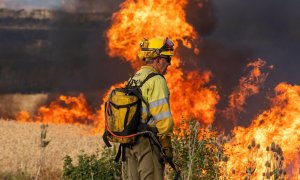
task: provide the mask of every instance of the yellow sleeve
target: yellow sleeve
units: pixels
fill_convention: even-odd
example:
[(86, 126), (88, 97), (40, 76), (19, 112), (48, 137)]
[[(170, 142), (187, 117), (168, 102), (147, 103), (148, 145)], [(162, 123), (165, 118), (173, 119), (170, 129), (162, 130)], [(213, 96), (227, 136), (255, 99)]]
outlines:
[(174, 124), (173, 119), (170, 108), (169, 97), (169, 90), (167, 86), (166, 81), (163, 77), (159, 76), (154, 76), (156, 77), (151, 78), (147, 84), (146, 93), (146, 97), (149, 104), (149, 109), (152, 116), (152, 118), (148, 121), (148, 125), (153, 127), (155, 126), (158, 130), (158, 136), (171, 135), (173, 131), (173, 128)]

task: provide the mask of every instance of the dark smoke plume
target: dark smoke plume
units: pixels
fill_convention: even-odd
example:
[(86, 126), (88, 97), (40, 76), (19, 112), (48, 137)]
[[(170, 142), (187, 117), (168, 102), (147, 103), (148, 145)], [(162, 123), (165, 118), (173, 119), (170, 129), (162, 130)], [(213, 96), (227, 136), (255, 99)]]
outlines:
[[(298, 67), (300, 67), (300, 61), (297, 60), (300, 55), (300, 27), (298, 22), (300, 17), (300, 2), (295, 0), (281, 1), (258, 1), (260, 0), (248, 1), (231, 0), (225, 1), (220, 0), (208, 1), (195, 0), (188, 3), (187, 10), (187, 17), (190, 23), (192, 23), (201, 36), (199, 60), (193, 63), (192, 67), (195, 68), (196, 65), (202, 69), (208, 69), (212, 71), (214, 75), (213, 83), (217, 85), (221, 98), (217, 108), (220, 110), (226, 108), (228, 104), (228, 97), (233, 90), (237, 85), (240, 78), (243, 74), (243, 69), (250, 59), (263, 58), (269, 64), (274, 64), (274, 70), (267, 79), (263, 91), (259, 94), (253, 97), (248, 100), (245, 108), (247, 111), (240, 114), (241, 123), (238, 125), (247, 126), (253, 117), (268, 106), (268, 101), (265, 97), (269, 90), (271, 90), (280, 82), (285, 81), (291, 83), (300, 84)], [(228, 124), (227, 131), (233, 127), (227, 122), (218, 113), (215, 125), (223, 128)], [(206, 26), (200, 26), (201, 22), (206, 21)], [(210, 12), (205, 14), (199, 15), (205, 11)], [(203, 20), (201, 16), (205, 17)]]
[[(300, 7), (300, 2), (295, 0), (279, 1), (258, 1), (260, 0), (248, 1), (230, 0), (226, 1), (216, 0), (214, 2), (218, 23), (216, 28), (210, 36), (204, 37), (203, 44), (210, 49), (203, 50), (205, 62), (216, 75), (216, 80), (221, 86), (221, 100), (217, 109), (223, 109), (227, 103), (226, 99), (228, 95), (236, 85), (238, 80), (242, 74), (242, 69), (249, 59), (262, 58), (269, 64), (274, 65), (274, 70), (267, 79), (263, 91), (259, 94), (250, 98), (247, 102), (245, 109), (248, 110), (244, 113), (240, 114), (241, 123), (238, 125), (247, 126), (255, 116), (269, 105), (266, 96), (278, 83), (283, 81), (291, 83), (300, 84), (300, 75), (298, 69), (300, 65), (300, 61), (297, 60), (300, 55), (299, 46), (300, 48), (300, 30), (298, 21), (300, 17), (299, 9)], [(223, 121), (224, 117), (217, 117), (217, 124), (223, 127), (230, 123)], [(230, 52), (229, 49), (236, 50)]]
[[(108, 19), (111, 15), (99, 13), (69, 13), (61, 11), (34, 10), (30, 12), (13, 10), (2, 9), (0, 12), (0, 75), (0, 88), (2, 93), (11, 93), (15, 92), (30, 93), (59, 91), (63, 92), (74, 91), (80, 92), (87, 91), (100, 90), (116, 82), (124, 80), (123, 75), (130, 73), (130, 68), (126, 64), (119, 61), (109, 59), (105, 52), (106, 45), (103, 33), (109, 25)], [(119, 69), (119, 73), (115, 73), (115, 69)], [(49, 16), (44, 14), (50, 14)]]
[[(12, 118), (22, 107), (26, 110), (33, 112), (28, 106), (24, 107), (20, 101), (12, 101), (11, 97), (15, 97), (13, 93), (21, 93), (28, 99), (32, 95), (25, 96), (25, 94), (48, 93), (53, 94), (44, 103), (49, 102), (61, 94), (77, 96), (81, 91), (85, 94), (91, 106), (97, 109), (102, 100), (101, 94), (112, 84), (126, 80), (124, 75), (128, 75), (131, 71), (130, 65), (120, 60), (108, 58), (105, 51), (106, 46), (103, 33), (110, 23), (108, 19), (111, 15), (107, 13), (84, 13), (60, 11), (38, 10), (20, 10), (0, 9), (0, 93), (3, 97), (0, 103), (1, 109), (6, 112), (1, 112), (1, 117), (7, 117)], [(9, 104), (14, 104), (14, 106), (8, 105)]]
[(215, 7), (213, 1), (207, 0), (189, 0), (186, 6), (186, 15), (187, 21), (191, 23), (199, 34), (202, 36), (208, 35), (212, 33), (215, 29), (217, 24), (217, 19), (215, 11)]

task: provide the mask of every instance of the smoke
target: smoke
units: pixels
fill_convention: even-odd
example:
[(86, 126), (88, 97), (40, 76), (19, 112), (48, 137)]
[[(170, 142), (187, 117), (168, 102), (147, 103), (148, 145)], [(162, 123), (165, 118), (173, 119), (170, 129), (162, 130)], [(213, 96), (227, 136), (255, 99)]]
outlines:
[[(295, 0), (281, 1), (260, 1), (258, 0), (250, 1), (228, 0), (230, 1), (214, 0), (212, 4), (213, 13), (217, 20), (212, 31), (207, 34), (198, 30), (202, 36), (202, 40), (200, 43), (200, 60), (197, 64), (212, 71), (213, 77), (213, 83), (217, 85), (219, 93), (221, 98), (218, 105), (218, 110), (227, 108), (228, 97), (233, 90), (238, 84), (240, 79), (244, 74), (243, 70), (250, 59), (261, 58), (274, 65), (274, 70), (266, 80), (264, 87), (260, 93), (248, 99), (246, 107), (247, 112), (240, 114), (240, 119), (244, 119), (242, 125), (247, 126), (250, 120), (263, 109), (265, 109), (268, 105), (265, 98), (268, 89), (273, 89), (274, 86), (283, 81), (296, 84), (300, 84), (298, 67), (300, 66), (300, 61), (297, 61), (300, 53), (297, 49), (300, 45), (300, 27), (297, 21), (300, 17), (299, 9), (300, 7), (300, 2)], [(224, 116), (219, 115), (216, 120), (216, 125), (222, 129), (229, 124), (224, 120)], [(192, 23), (197, 27), (195, 22)], [(227, 130), (231, 129), (228, 126)]]
[[(110, 15), (99, 13), (71, 13), (56, 11), (52, 11), (53, 18), (44, 19), (42, 15), (38, 16), (30, 16), (26, 18), (20, 18), (18, 11), (6, 10), (0, 17), (0, 33), (1, 37), (0, 50), (0, 88), (1, 93), (7, 93), (18, 92), (27, 93), (50, 92), (64, 92), (75, 91), (79, 92), (100, 90), (116, 82), (125, 80), (123, 74), (130, 74), (130, 67), (121, 61), (111, 60), (107, 56), (105, 52), (106, 45), (105, 40), (102, 34), (109, 25), (109, 21), (106, 20)], [(48, 11), (40, 11), (44, 14)], [(7, 14), (13, 15), (8, 18)], [(116, 67), (119, 71), (116, 74)], [(32, 15), (32, 12), (27, 13)]]
[(238, 46), (234, 44), (230, 44), (222, 40), (224, 38), (222, 37), (215, 38), (215, 32), (219, 29), (222, 22), (218, 22), (222, 19), (218, 15), (218, 8), (221, 4), (217, 1), (195, 0), (190, 0), (186, 7), (187, 19), (197, 31), (200, 34), (201, 40), (198, 45), (200, 52), (198, 56), (192, 54), (188, 54), (188, 49), (187, 51), (180, 49), (180, 54), (184, 54), (184, 63), (185, 69), (190, 70), (198, 69), (199, 71), (208, 70), (212, 72), (213, 78), (211, 83), (217, 85), (219, 91), (221, 96), (221, 99), (218, 106), (221, 109), (227, 105), (227, 96), (231, 93), (233, 88), (239, 83), (239, 79), (243, 74), (243, 70), (250, 59), (256, 59), (254, 49), (247, 46)]
[(24, 110), (28, 111), (30, 114), (34, 114), (38, 108), (39, 107), (47, 102), (49, 94), (30, 94), (26, 95), (17, 93), (18, 94), (10, 94), (0, 95), (0, 111), (1, 117), (11, 118), (15, 117), (17, 112)]
[(193, 24), (193, 25), (197, 32), (202, 36), (208, 35), (212, 33), (215, 29), (217, 24), (217, 19), (215, 11), (215, 6), (213, 2), (214, 1), (200, 0), (189, 0), (187, 5), (186, 6), (186, 18), (189, 23)]
[(241, 119), (239, 118), (239, 114), (243, 113), (247, 113), (244, 107), (246, 104), (246, 102), (251, 96), (256, 95), (260, 92), (261, 88), (265, 82), (266, 79), (268, 75), (268, 72), (264, 72), (273, 68), (272, 66), (267, 66), (265, 61), (260, 59), (258, 59), (254, 61), (249, 63), (246, 67), (249, 69), (251, 69), (247, 75), (240, 78), (238, 86), (234, 88), (233, 92), (232, 92), (228, 98), (228, 105), (225, 110), (221, 111), (221, 116), (229, 122), (231, 122), (236, 127)]
[[(69, 94), (83, 92), (94, 105), (99, 104), (100, 94), (112, 84), (126, 80), (133, 71), (129, 64), (116, 58), (112, 59), (105, 54), (106, 44), (103, 34), (110, 25), (110, 18), (117, 9), (122, 0), (113, 1), (105, 0), (98, 1), (70, 0), (43, 1), (33, 0), (1, 0), (0, 8), (26, 9), (29, 13), (30, 9), (39, 8), (52, 9), (55, 15), (55, 19), (44, 19), (24, 18), (12, 19), (0, 17), (0, 93), (56, 93)], [(184, 59), (184, 66), (186, 70), (210, 70), (213, 75), (212, 83), (217, 86), (221, 98), (217, 109), (226, 109), (228, 97), (243, 75), (243, 70), (250, 59), (262, 58), (266, 60), (268, 64), (274, 64), (275, 69), (266, 81), (266, 87), (273, 86), (282, 80), (292, 83), (299, 83), (299, 78), (297, 57), (300, 55), (296, 48), (300, 46), (300, 28), (298, 24), (300, 3), (296, 0), (289, 0), (284, 2), (262, 1), (255, 0), (250, 2), (234, 0), (223, 1), (189, 0), (186, 7), (187, 19), (195, 28), (202, 38), (198, 45), (200, 51), (199, 55), (190, 55), (181, 50), (180, 54), (186, 55)], [(262, 105), (255, 105), (247, 104), (254, 109), (260, 109)], [(258, 111), (253, 110), (254, 115)]]
[(269, 64), (274, 64), (276, 70), (269, 80), (269, 85), (274, 86), (283, 80), (292, 83), (299, 83), (299, 74), (297, 68), (300, 64), (296, 59), (299, 57), (300, 53), (297, 49), (300, 45), (300, 27), (298, 21), (300, 17), (300, 13), (298, 9), (300, 8), (300, 2), (296, 0), (278, 1), (261, 1), (257, 0), (251, 1), (245, 1), (231, 0), (225, 1), (219, 0), (215, 0), (216, 9), (218, 20), (218, 27), (210, 38), (208, 39), (228, 44), (226, 46), (246, 47), (253, 50), (254, 58), (262, 58), (267, 60)]
[[(106, 12), (69, 12), (61, 10), (52, 11), (44, 10), (31, 10), (27, 9), (24, 11), (5, 9), (0, 9), (0, 94), (7, 94), (18, 93), (29, 94), (44, 93), (56, 95), (62, 94), (69, 95), (78, 95), (81, 91), (85, 94), (89, 103), (94, 107), (98, 107), (101, 102), (101, 95), (110, 85), (127, 79), (126, 75), (131, 73), (130, 65), (117, 59), (108, 58), (105, 51), (106, 47), (105, 39), (102, 34), (110, 24), (109, 19), (116, 8), (112, 9), (108, 8)], [(1, 117), (9, 117), (21, 108), (10, 107), (4, 111), (11, 109), (8, 113), (1, 113)], [(6, 101), (0, 101), (1, 106), (6, 106)], [(53, 15), (49, 17), (45, 18), (45, 14), (49, 13)], [(112, 6), (117, 6), (116, 2), (111, 2)]]

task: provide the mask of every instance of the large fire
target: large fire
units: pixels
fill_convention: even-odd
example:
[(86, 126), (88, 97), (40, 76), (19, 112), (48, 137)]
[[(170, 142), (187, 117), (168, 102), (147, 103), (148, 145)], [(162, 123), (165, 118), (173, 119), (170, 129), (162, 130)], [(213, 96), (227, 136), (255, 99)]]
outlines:
[(59, 96), (58, 100), (51, 102), (49, 106), (47, 107), (43, 106), (39, 108), (38, 112), (36, 117), (30, 117), (29, 113), (25, 111), (21, 111), (17, 116), (17, 120), (21, 121), (22, 122), (32, 121), (34, 118), (34, 121), (42, 123), (51, 123), (60, 124), (64, 123), (81, 124), (90, 124), (93, 122), (94, 116), (91, 110), (90, 110), (86, 100), (83, 94), (81, 94), (77, 97), (73, 97), (65, 96), (63, 95)]
[[(137, 1), (127, 0), (121, 6), (121, 10), (113, 15), (113, 26), (107, 31), (108, 47), (109, 56), (119, 56), (130, 62), (134, 68), (138, 68), (141, 63), (137, 58), (137, 53), (139, 49), (139, 43), (142, 38), (158, 37), (163, 38), (168, 37), (175, 41), (175, 50), (179, 45), (181, 41), (184, 47), (191, 48), (193, 52), (198, 52), (197, 47), (193, 47), (193, 42), (199, 40), (199, 36), (192, 26), (186, 22), (184, 8), (187, 2), (186, 0), (182, 0), (170, 1), (166, 0), (152, 1)], [(183, 117), (186, 118), (193, 116), (200, 121), (206, 124), (210, 124), (214, 121), (215, 107), (219, 98), (218, 94), (214, 86), (206, 86), (211, 77), (211, 72), (205, 72), (199, 73), (198, 71), (188, 72), (184, 72), (181, 67), (182, 63), (182, 55), (176, 53), (176, 55), (172, 60), (171, 66), (166, 77), (171, 95), (170, 100), (172, 113), (177, 124)]]
[[(251, 179), (262, 179), (271, 175), (273, 165), (284, 171), (285, 169), (291, 178), (295, 178), (299, 167), (300, 151), (300, 86), (294, 86), (281, 82), (275, 89), (276, 95), (272, 100), (272, 107), (256, 117), (248, 128), (236, 127), (233, 132), (234, 138), (225, 145), (229, 159), (227, 167), (227, 178), (236, 179), (251, 175)], [(175, 42), (175, 49), (186, 48), (197, 55), (200, 51), (195, 44), (200, 41), (200, 37), (191, 25), (186, 21), (184, 8), (188, 0), (154, 0), (127, 0), (120, 5), (120, 11), (114, 14), (112, 18), (113, 22), (111, 27), (106, 33), (108, 47), (107, 48), (108, 54), (112, 57), (118, 56), (131, 63), (132, 67), (137, 70), (141, 64), (136, 55), (139, 48), (139, 43), (142, 38), (158, 37), (163, 38), (168, 37)], [(170, 91), (171, 110), (176, 124), (178, 125), (182, 118), (193, 117), (202, 123), (208, 125), (213, 123), (219, 98), (217, 87), (213, 85), (208, 85), (213, 75), (210, 71), (184, 71), (182, 61), (185, 56), (176, 51), (166, 77)], [(20, 112), (17, 119), (24, 122), (29, 121), (60, 123), (72, 123), (91, 124), (95, 126), (94, 130), (101, 133), (104, 129), (104, 103), (95, 114), (90, 109), (83, 95), (72, 97), (60, 96), (58, 100), (53, 102), (47, 107), (40, 107), (36, 117), (32, 117), (25, 111)], [(243, 110), (245, 102), (248, 97), (258, 93), (268, 74), (262, 72), (261, 68), (266, 67), (266, 62), (259, 59), (246, 66), (254, 68), (248, 76), (241, 78), (239, 85), (229, 98), (229, 107), (223, 112), (227, 118), (235, 120), (236, 114)], [(111, 87), (103, 97), (103, 101), (113, 87), (125, 85), (121, 83)]]
[[(233, 175), (230, 171), (230, 176), (235, 178), (245, 176), (246, 170), (248, 166), (251, 166), (251, 161), (257, 166), (253, 176), (257, 179), (263, 179), (263, 173), (267, 174), (271, 172), (266, 165), (266, 163), (271, 161), (273, 153), (278, 152), (284, 159), (287, 164), (281, 164), (280, 169), (284, 170), (286, 165), (291, 165), (298, 168), (293, 168), (294, 171), (298, 171), (299, 165), (299, 161), (300, 139), (300, 86), (294, 85), (294, 86), (284, 83), (280, 83), (275, 89), (276, 95), (272, 100), (272, 106), (270, 109), (263, 112), (254, 119), (249, 128), (236, 127), (233, 132), (235, 136), (232, 142), (226, 144), (227, 152), (230, 157), (228, 164), (228, 169), (236, 171)], [(254, 152), (255, 156), (255, 160), (249, 160), (249, 156)], [(275, 143), (280, 145), (276, 147)], [(295, 175), (299, 172), (293, 172)]]
[[(199, 36), (192, 26), (186, 22), (184, 8), (187, 2), (184, 0), (178, 1), (162, 1), (158, 2), (146, 1), (125, 1), (121, 6), (121, 10), (113, 15), (113, 22), (112, 26), (106, 33), (108, 41), (108, 52), (110, 56), (119, 56), (131, 63), (133, 67), (137, 69), (141, 63), (137, 58), (137, 52), (139, 48), (139, 43), (142, 37), (168, 37), (175, 41), (175, 46), (178, 47), (180, 41), (186, 48), (193, 48), (192, 51), (198, 53), (197, 47), (193, 47), (193, 42), (199, 41)], [(168, 71), (166, 78), (172, 95), (170, 98), (172, 111), (175, 121), (177, 123), (183, 118), (189, 118), (189, 116), (193, 116), (200, 121), (206, 124), (210, 124), (214, 121), (215, 107), (218, 101), (219, 97), (215, 86), (208, 86), (207, 84), (210, 80), (212, 76), (211, 71), (201, 72), (196, 71), (190, 72), (184, 72), (181, 66), (182, 64), (180, 55), (178, 53), (172, 60), (172, 64)], [(103, 115), (98, 113), (95, 124), (97, 124), (100, 131), (103, 126)], [(58, 122), (54, 120), (52, 122)], [(70, 122), (68, 120), (64, 122)]]

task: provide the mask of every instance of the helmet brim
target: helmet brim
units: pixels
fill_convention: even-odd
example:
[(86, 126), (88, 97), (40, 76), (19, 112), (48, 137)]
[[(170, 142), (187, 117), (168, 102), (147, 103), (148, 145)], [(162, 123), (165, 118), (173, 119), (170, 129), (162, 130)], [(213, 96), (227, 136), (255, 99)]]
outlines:
[(165, 56), (174, 56), (174, 55), (173, 51), (164, 51), (160, 53), (160, 55)]

